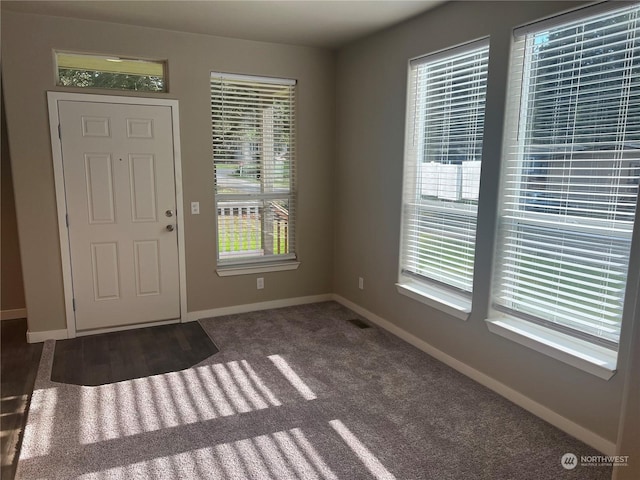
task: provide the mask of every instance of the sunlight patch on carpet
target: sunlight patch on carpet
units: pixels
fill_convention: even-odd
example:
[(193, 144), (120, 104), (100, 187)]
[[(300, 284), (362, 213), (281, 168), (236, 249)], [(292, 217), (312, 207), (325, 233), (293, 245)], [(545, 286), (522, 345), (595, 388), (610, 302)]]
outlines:
[(293, 386), (306, 400), (313, 400), (317, 398), (315, 394), (307, 385), (296, 373), (286, 361), (286, 360), (279, 355), (272, 355), (268, 357)]
[(54, 434), (54, 429), (58, 399), (57, 394), (57, 389), (53, 388), (35, 390), (32, 396), (29, 412), (29, 422), (25, 429), (25, 435), (33, 436), (37, 436), (39, 442), (24, 445), (20, 454), (20, 459), (26, 459), (35, 457), (49, 455)]
[[(234, 415), (281, 406), (281, 402), (246, 360), (222, 364), (206, 365), (182, 371), (93, 387), (79, 387), (79, 414), (80, 444), (90, 444), (163, 429), (177, 427)], [(52, 388), (53, 396), (34, 395), (36, 413), (39, 404), (51, 412), (50, 417), (55, 410), (55, 388)], [(302, 382), (297, 374), (287, 365), (287, 375)], [(316, 398), (305, 384), (303, 390), (308, 397)], [(34, 424), (40, 425), (41, 421), (34, 417)]]
[(292, 479), (319, 480), (338, 480), (338, 478), (309, 441), (300, 428), (276, 432), (234, 442), (220, 444), (167, 456), (154, 458), (148, 460), (84, 474), (78, 478), (85, 480), (98, 480), (130, 478), (259, 478), (263, 480)]
[(329, 422), (331, 426), (358, 457), (366, 467), (377, 480), (397, 480), (395, 476), (388, 471), (377, 458), (341, 421), (336, 419)]

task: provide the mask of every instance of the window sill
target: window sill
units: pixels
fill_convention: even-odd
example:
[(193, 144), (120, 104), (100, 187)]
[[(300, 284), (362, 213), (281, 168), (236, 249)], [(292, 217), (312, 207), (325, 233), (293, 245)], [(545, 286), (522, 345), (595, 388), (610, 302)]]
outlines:
[(287, 261), (285, 262), (258, 264), (233, 265), (225, 266), (219, 266), (215, 272), (221, 277), (243, 275), (292, 270), (297, 269), (300, 265), (300, 261)]
[(489, 330), (496, 334), (582, 370), (605, 380), (609, 380), (616, 373), (617, 353), (611, 350), (548, 328), (520, 319), (512, 317), (502, 317), (486, 319)]
[(414, 282), (396, 283), (398, 293), (409, 297), (417, 301), (430, 306), (461, 320), (467, 320), (471, 311), (471, 300), (465, 296), (457, 294), (446, 289), (435, 286)]

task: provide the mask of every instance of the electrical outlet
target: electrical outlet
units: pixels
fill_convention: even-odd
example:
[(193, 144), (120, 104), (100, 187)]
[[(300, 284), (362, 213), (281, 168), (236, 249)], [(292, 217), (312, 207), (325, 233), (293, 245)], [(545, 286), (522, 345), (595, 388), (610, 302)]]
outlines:
[(363, 290), (364, 288), (364, 281), (363, 277), (359, 277), (359, 284), (358, 282), (359, 289)]
[(195, 215), (200, 214), (199, 203), (200, 202), (191, 202), (191, 214)]
[(257, 279), (257, 289), (264, 289), (264, 278), (260, 277), (258, 278)]

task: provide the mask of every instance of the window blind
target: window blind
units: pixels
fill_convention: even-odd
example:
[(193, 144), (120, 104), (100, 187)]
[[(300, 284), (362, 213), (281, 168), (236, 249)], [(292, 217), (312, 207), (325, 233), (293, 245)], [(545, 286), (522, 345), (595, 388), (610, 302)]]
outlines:
[(635, 5), (605, 12), (549, 27), (542, 24), (516, 36), (512, 54), (512, 76), (508, 104), (508, 125), (515, 126), (508, 134), (503, 165), (503, 179), (494, 298), (494, 308), (615, 349), (619, 337), (640, 174), (640, 42), (638, 26), (639, 6)]
[(218, 236), (218, 264), (251, 263), (295, 258), (295, 80), (217, 73), (211, 73), (211, 106)]
[(403, 236), (401, 258), (401, 274), (448, 287), (467, 294), (472, 291), (477, 209), (479, 189), (489, 45), (487, 39), (410, 61), (407, 118), (407, 136), (405, 157), (403, 213)]

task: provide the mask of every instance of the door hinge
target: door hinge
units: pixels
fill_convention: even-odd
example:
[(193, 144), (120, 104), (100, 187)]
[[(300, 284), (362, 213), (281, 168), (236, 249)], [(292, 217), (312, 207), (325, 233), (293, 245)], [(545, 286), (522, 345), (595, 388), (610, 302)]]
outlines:
[(60, 140), (61, 138), (61, 125), (59, 122), (58, 127), (58, 133)]
[(75, 298), (72, 299), (73, 310), (75, 313), (76, 309), (76, 302)]
[(69, 228), (69, 218), (68, 214), (65, 214), (66, 224), (67, 228)]

